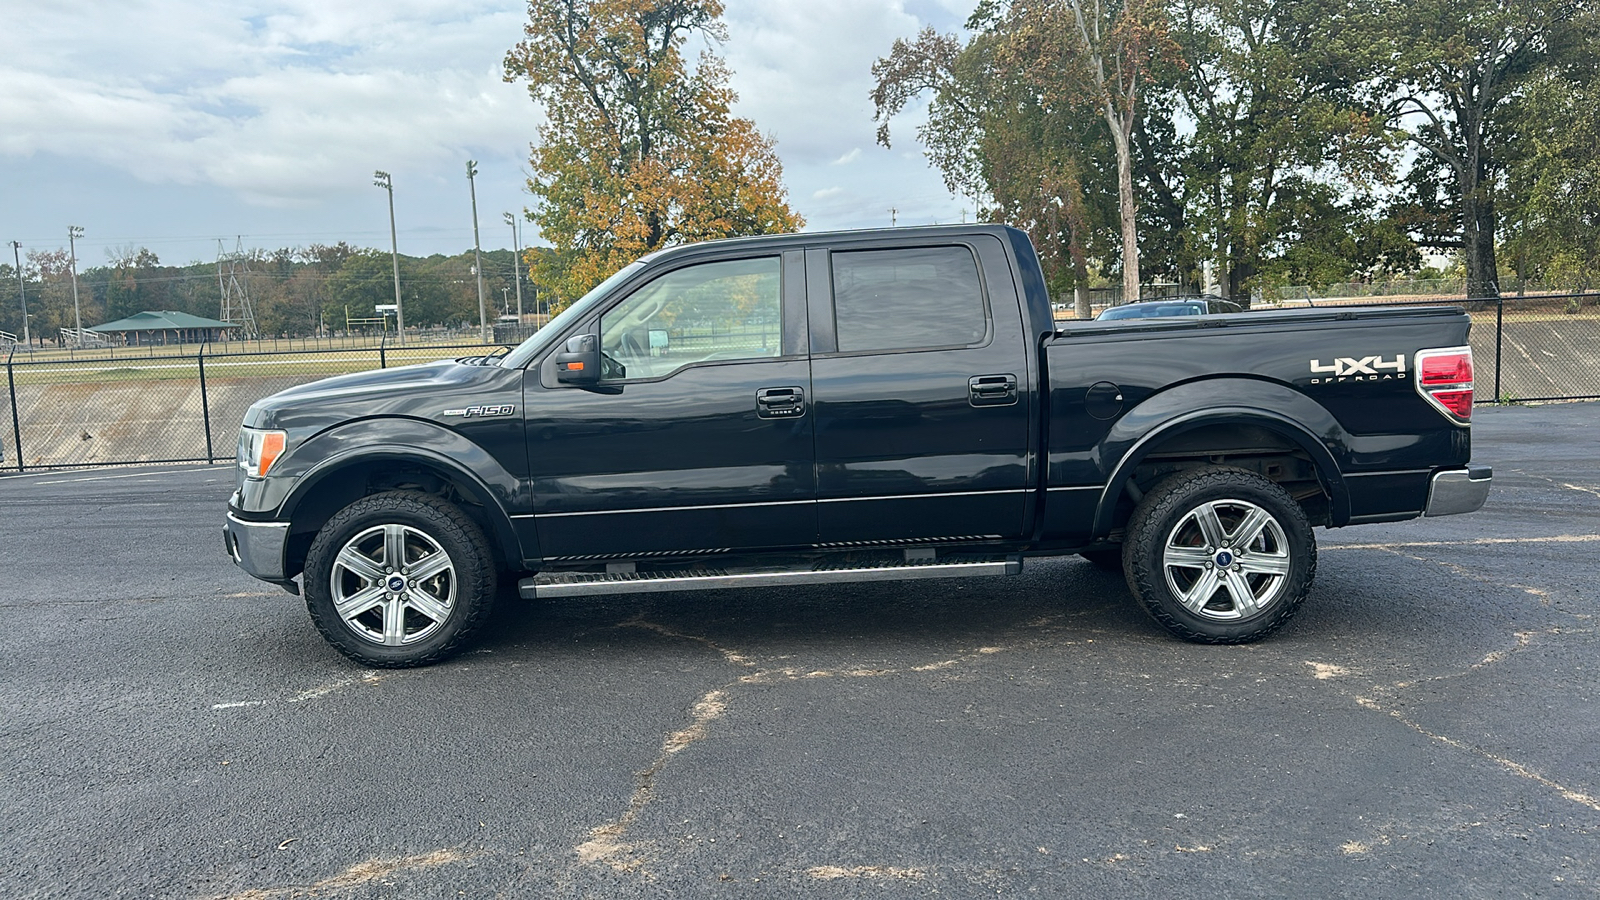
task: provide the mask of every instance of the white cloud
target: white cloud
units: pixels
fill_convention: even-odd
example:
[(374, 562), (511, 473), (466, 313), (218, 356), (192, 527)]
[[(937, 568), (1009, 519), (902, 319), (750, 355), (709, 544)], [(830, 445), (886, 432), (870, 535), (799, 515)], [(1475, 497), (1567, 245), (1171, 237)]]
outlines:
[[(734, 71), (733, 84), (739, 94), (737, 111), (775, 138), (793, 196), (810, 199), (797, 204), (812, 228), (826, 229), (889, 224), (891, 206), (900, 210), (899, 222), (910, 223), (957, 219), (960, 202), (952, 199), (913, 143), (905, 144), (915, 152), (909, 161), (877, 145), (870, 93), (873, 87), (872, 63), (888, 53), (895, 39), (911, 37), (926, 23), (944, 31), (956, 30), (970, 11), (969, 0), (939, 0), (907, 3), (902, 0), (813, 0), (801, 4), (732, 0), (726, 12), (730, 40), (720, 49)], [(919, 107), (908, 110), (895, 122), (897, 133), (910, 134), (919, 123)], [(834, 185), (842, 192), (817, 196)]]
[[(295, 216), (324, 240), (359, 207), (368, 218), (379, 204), (369, 183), (375, 167), (394, 172), (401, 216), (458, 242), (464, 224), (462, 160), (481, 160), (480, 201), (493, 178), (496, 207), (513, 209), (528, 199), (517, 193), (541, 116), (522, 85), (502, 81), (502, 58), (522, 36), (525, 13), (520, 3), (491, 0), (132, 0), (117, 3), (59, 0), (10, 19), (0, 31), (0, 156), (11, 179), (61, 179), (66, 172), (93, 172), (97, 191), (84, 193), (82, 224), (120, 230), (119, 240), (197, 233), (200, 221), (227, 219), (229, 230), (269, 229), (273, 240), (292, 240)], [(926, 21), (945, 31), (958, 28), (974, 0), (727, 0), (728, 41), (715, 48), (732, 66), (739, 112), (776, 140), (794, 204), (816, 229), (887, 224), (892, 205), (903, 223), (956, 219), (958, 207), (910, 139), (920, 113), (909, 108), (894, 125), (904, 139), (892, 152), (875, 144), (870, 69), (897, 38), (912, 36)], [(67, 184), (7, 187), (6, 223), (19, 236), (56, 234), (60, 211), (49, 199), (68, 190)], [(256, 226), (246, 221), (250, 208), (264, 211)]]
[(429, 167), (489, 147), (520, 154), (540, 121), (524, 90), (501, 80), (500, 56), (520, 35), (520, 19), (501, 11), (420, 0), (361, 5), (302, 2), (276, 5), (270, 15), (250, 16), (248, 8), (222, 17), (214, 5), (174, 2), (138, 6), (116, 4), (92, 15), (44, 14), (27, 35), (12, 34), (2, 45), (12, 68), (0, 69), (0, 153), (17, 157), (45, 153), (103, 162), (154, 183), (212, 184), (267, 204), (317, 203), (331, 187), (359, 184), (377, 164), (396, 169)]

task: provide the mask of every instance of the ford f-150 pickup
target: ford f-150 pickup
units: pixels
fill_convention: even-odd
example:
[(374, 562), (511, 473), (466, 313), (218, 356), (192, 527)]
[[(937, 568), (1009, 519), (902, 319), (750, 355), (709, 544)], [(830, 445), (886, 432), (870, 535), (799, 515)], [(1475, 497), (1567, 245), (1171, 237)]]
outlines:
[(1023, 232), (987, 224), (758, 237), (667, 248), (623, 268), (509, 353), (340, 376), (283, 391), (252, 405), (239, 432), (238, 481), (223, 525), (226, 549), (247, 573), (305, 595), (311, 618), (334, 648), (368, 666), (415, 666), (458, 651), (511, 580), (527, 599), (806, 583), (1015, 574), (1029, 557), (1075, 555), (1124, 572), (1133, 596), (1167, 631), (1194, 642), (1235, 643), (1260, 639), (1284, 623), (1305, 599), (1317, 564), (1314, 529), (1470, 512), (1486, 502), (1491, 469), (1469, 464), (1473, 382), (1468, 316), (1459, 308), (1310, 309), (1056, 325), (1036, 254)]

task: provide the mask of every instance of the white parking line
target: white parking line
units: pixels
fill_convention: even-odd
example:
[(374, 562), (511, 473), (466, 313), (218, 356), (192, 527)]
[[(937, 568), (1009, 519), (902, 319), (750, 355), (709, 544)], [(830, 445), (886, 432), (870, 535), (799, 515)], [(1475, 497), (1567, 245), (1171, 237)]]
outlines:
[(1515, 544), (1558, 543), (1583, 543), (1600, 542), (1600, 535), (1590, 534), (1570, 534), (1564, 535), (1518, 538), (1486, 538), (1450, 541), (1424, 541), (1381, 543), (1356, 543), (1348, 544), (1326, 543), (1319, 546), (1318, 551), (1375, 549), (1386, 550), (1405, 548), (1421, 548)]
[[(235, 467), (231, 465), (209, 466), (205, 467), (150, 471), (126, 474), (39, 481), (30, 482), (35, 485), (49, 485), (99, 481), (130, 478), (147, 477), (209, 471), (219, 471)], [(36, 475), (28, 475), (8, 476), (8, 478), (37, 478), (60, 473), (40, 473)]]

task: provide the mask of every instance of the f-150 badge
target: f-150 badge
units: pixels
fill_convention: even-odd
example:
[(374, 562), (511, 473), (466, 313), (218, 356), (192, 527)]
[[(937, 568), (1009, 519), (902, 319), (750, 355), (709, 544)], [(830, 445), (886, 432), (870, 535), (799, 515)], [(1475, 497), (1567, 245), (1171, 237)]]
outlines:
[(1359, 358), (1337, 358), (1332, 363), (1324, 364), (1316, 359), (1310, 360), (1310, 370), (1313, 376), (1310, 383), (1314, 385), (1337, 383), (1349, 381), (1378, 381), (1391, 380), (1405, 377), (1405, 357), (1397, 354), (1392, 361), (1386, 361), (1380, 356), (1370, 356)]
[(490, 406), (474, 406), (463, 408), (444, 410), (442, 414), (446, 416), (458, 416), (466, 418), (479, 417), (500, 417), (514, 415), (515, 405), (492, 405)]

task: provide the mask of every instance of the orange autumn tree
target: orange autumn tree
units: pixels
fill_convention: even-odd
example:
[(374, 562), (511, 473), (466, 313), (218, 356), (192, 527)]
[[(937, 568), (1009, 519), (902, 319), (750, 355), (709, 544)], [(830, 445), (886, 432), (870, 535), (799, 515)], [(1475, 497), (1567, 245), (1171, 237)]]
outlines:
[(638, 256), (669, 245), (707, 239), (799, 230), (804, 220), (789, 208), (774, 144), (749, 121), (730, 114), (736, 95), (727, 85), (729, 71), (721, 59), (707, 50), (691, 67), (682, 53), (689, 36), (698, 34), (714, 42), (726, 39), (720, 0), (529, 0), (525, 38), (504, 59), (507, 81), (523, 80), (547, 117), (532, 148), (530, 190), (540, 200), (528, 215), (556, 251), (532, 257), (533, 277), (553, 294), (556, 308), (562, 307)]

